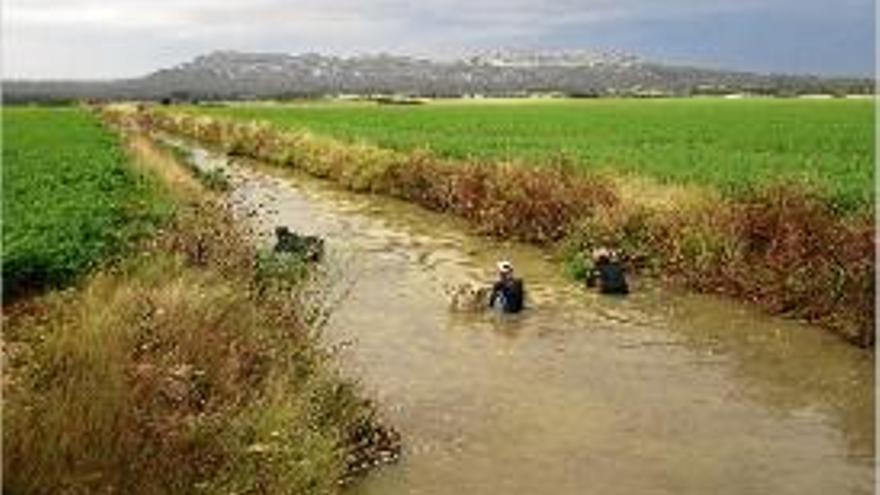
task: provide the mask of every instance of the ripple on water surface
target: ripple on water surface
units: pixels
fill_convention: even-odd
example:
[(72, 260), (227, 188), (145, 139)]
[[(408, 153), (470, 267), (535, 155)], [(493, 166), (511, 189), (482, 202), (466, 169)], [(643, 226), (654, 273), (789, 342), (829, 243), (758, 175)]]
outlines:
[[(266, 234), (277, 224), (326, 237), (332, 260), (340, 261), (354, 273), (351, 296), (335, 312), (325, 333), (330, 341), (352, 341), (339, 362), (378, 398), (386, 414), (405, 436), (405, 454), (400, 463), (379, 470), (349, 489), (352, 493), (663, 494), (872, 494), (874, 482), (874, 358), (817, 329), (761, 315), (748, 308), (709, 297), (676, 294), (636, 279), (634, 295), (625, 299), (603, 298), (573, 285), (537, 249), (512, 243), (498, 243), (468, 235), (460, 222), (397, 201), (341, 192), (323, 183), (250, 164), (218, 164), (216, 155), (202, 154), (214, 166), (226, 166), (235, 177), (232, 198), (240, 210), (256, 212), (246, 218)], [(489, 281), (496, 258), (511, 258), (528, 285), (530, 310), (514, 318), (449, 312), (443, 284)]]

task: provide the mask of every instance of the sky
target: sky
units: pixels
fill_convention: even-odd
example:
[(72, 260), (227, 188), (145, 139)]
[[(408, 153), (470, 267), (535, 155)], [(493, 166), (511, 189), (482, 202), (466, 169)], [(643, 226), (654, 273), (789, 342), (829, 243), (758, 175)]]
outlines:
[(867, 76), (875, 73), (875, 0), (369, 0), (2, 0), (2, 70), (4, 78), (56, 79), (102, 79), (140, 76), (216, 50), (286, 53), (316, 52), (326, 54), (349, 55), (379, 52), (445, 58), (500, 48), (539, 50), (579, 49), (618, 50), (656, 61), (753, 71)]

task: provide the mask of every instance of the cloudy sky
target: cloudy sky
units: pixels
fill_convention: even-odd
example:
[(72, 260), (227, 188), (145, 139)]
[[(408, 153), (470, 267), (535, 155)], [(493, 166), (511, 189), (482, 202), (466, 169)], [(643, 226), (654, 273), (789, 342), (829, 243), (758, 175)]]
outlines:
[(5, 77), (89, 79), (136, 76), (176, 64), (217, 49), (298, 53), (308, 51), (348, 55), (384, 51), (392, 53), (444, 57), (496, 48), (559, 49), (568, 48), (615, 49), (658, 60), (740, 69), (838, 75), (869, 75), (874, 73), (874, 0), (342, 0), (2, 0), (3, 72)]

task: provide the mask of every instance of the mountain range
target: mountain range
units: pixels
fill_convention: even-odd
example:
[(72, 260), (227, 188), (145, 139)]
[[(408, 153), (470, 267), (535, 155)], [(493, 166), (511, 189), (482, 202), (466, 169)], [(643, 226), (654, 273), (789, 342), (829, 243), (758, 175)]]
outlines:
[(442, 97), (469, 95), (516, 96), (538, 93), (555, 93), (576, 96), (639, 96), (747, 93), (790, 95), (809, 93), (865, 94), (874, 92), (874, 80), (861, 78), (827, 78), (818, 76), (766, 74), (655, 63), (627, 54), (614, 52), (498, 50), (450, 60), (432, 60), (407, 56), (380, 54), (343, 57), (308, 53), (299, 55), (219, 51), (197, 57), (191, 61), (137, 78), (102, 81), (54, 81), (6, 80), (3, 84), (3, 97), (6, 102), (74, 99), (215, 100), (308, 97), (345, 94), (388, 94)]

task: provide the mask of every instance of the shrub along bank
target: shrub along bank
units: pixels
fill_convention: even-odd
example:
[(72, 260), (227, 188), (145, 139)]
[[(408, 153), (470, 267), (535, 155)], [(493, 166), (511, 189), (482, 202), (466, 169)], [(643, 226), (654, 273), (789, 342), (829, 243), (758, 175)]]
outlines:
[(353, 191), (386, 194), (467, 219), (483, 233), (543, 244), (559, 242), (573, 265), (580, 263), (593, 246), (615, 245), (625, 253), (633, 267), (668, 278), (698, 291), (728, 295), (755, 303), (770, 312), (805, 319), (831, 329), (858, 345), (871, 346), (874, 339), (874, 227), (872, 213), (864, 209), (843, 215), (825, 197), (805, 184), (769, 183), (731, 198), (712, 195), (659, 208), (623, 191), (618, 178), (582, 173), (564, 164), (539, 169), (509, 164), (443, 160), (424, 152), (401, 153), (365, 144), (348, 144), (302, 131), (282, 130), (266, 124), (128, 107), (114, 107), (104, 110), (108, 119), (134, 122), (143, 127), (187, 136), (228, 152), (303, 171), (332, 180)]

